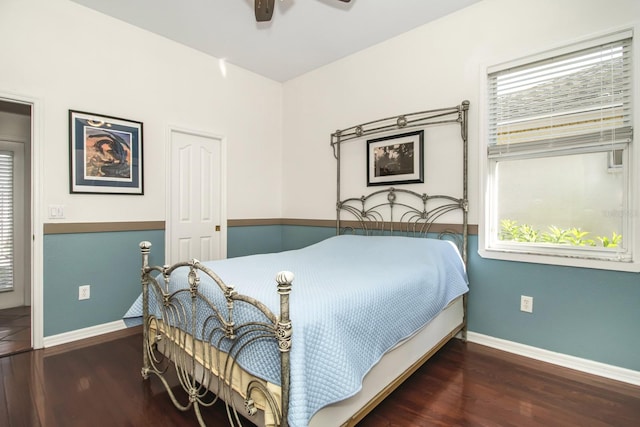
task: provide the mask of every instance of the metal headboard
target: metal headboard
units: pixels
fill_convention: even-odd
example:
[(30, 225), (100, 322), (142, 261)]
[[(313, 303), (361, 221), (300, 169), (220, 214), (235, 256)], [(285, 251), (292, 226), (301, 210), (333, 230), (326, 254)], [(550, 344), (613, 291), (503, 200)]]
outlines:
[[(440, 237), (453, 236), (459, 246), (464, 262), (467, 262), (468, 234), (468, 127), (467, 121), (469, 102), (465, 100), (458, 106), (406, 114), (374, 121), (339, 130), (331, 134), (331, 143), (337, 163), (337, 215), (336, 230), (337, 234), (351, 233), (372, 234), (399, 234), (417, 236), (423, 236), (431, 232), (438, 232)], [(444, 195), (429, 195), (392, 187), (384, 190), (379, 190), (360, 197), (341, 199), (341, 144), (347, 141), (396, 130), (419, 127), (423, 128), (449, 124), (460, 125), (463, 150), (462, 167), (463, 185), (461, 198)], [(456, 230), (443, 229), (435, 222), (445, 214), (457, 210), (462, 211), (462, 226)], [(341, 215), (344, 211), (349, 215), (350, 221), (343, 220)]]

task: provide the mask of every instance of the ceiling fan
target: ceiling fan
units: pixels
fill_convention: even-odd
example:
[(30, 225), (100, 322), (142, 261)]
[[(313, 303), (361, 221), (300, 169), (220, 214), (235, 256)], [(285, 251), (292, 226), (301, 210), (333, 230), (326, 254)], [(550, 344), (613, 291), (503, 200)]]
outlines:
[[(261, 22), (270, 21), (272, 17), (274, 9), (275, 0), (254, 0), (254, 5), (255, 17), (257, 22)], [(351, 0), (338, 0), (347, 3)]]

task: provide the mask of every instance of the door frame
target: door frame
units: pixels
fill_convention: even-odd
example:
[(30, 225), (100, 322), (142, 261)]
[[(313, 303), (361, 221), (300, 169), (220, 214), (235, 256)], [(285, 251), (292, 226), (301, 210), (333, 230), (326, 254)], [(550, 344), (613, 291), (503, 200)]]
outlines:
[(30, 96), (0, 92), (0, 99), (9, 102), (31, 105), (30, 169), (31, 179), (31, 222), (25, 222), (25, 234), (31, 236), (30, 240), (31, 290), (31, 342), (32, 348), (37, 349), (43, 348), (44, 335), (43, 322), (43, 239), (42, 200), (43, 194), (42, 185), (42, 172), (44, 168), (44, 158), (42, 154), (43, 128), (43, 109), (41, 100)]
[(170, 259), (170, 248), (173, 225), (173, 219), (171, 211), (172, 200), (174, 196), (171, 190), (171, 173), (173, 165), (172, 152), (172, 147), (173, 141), (172, 134), (176, 132), (220, 141), (220, 162), (221, 166), (220, 199), (220, 254), (221, 258), (227, 258), (227, 141), (225, 136), (211, 132), (191, 129), (173, 125), (169, 125), (167, 129), (166, 146), (166, 180), (165, 184), (166, 192), (166, 203), (165, 242), (165, 261)]

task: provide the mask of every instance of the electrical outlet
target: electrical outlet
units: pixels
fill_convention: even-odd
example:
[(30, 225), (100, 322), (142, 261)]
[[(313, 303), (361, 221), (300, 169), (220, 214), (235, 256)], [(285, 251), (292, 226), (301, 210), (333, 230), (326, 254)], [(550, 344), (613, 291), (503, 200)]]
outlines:
[(524, 312), (532, 313), (533, 311), (533, 297), (530, 296), (526, 296), (522, 295), (521, 297), (521, 301), (520, 310)]
[(90, 285), (83, 285), (79, 286), (79, 293), (78, 298), (79, 300), (83, 300), (90, 299)]

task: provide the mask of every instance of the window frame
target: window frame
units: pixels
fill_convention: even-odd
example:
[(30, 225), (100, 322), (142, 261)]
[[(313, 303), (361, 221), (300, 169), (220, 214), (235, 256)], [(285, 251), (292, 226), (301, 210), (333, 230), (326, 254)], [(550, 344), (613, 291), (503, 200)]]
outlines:
[[(497, 200), (492, 193), (496, 159), (490, 159), (488, 154), (489, 132), (489, 75), (496, 71), (527, 64), (606, 43), (634, 36), (637, 32), (638, 25), (575, 41), (513, 60), (497, 62), (493, 65), (482, 67), (480, 98), (484, 107), (480, 109), (479, 120), (480, 139), (479, 148), (480, 198), (478, 237), (478, 253), (483, 258), (523, 262), (634, 272), (640, 272), (640, 238), (637, 234), (640, 229), (640, 185), (638, 169), (640, 165), (640, 149), (634, 147), (633, 142), (629, 143), (623, 154), (629, 168), (624, 190), (626, 195), (628, 213), (624, 218), (623, 233), (633, 238), (628, 247), (629, 259), (622, 261), (613, 256), (614, 251), (599, 249), (566, 247), (553, 247), (502, 241), (498, 245), (491, 237), (491, 226), (496, 223), (492, 216), (497, 210)], [(640, 56), (639, 51), (640, 42), (632, 40), (631, 54), (632, 58), (632, 128), (639, 125), (639, 109), (635, 101), (639, 99)]]

